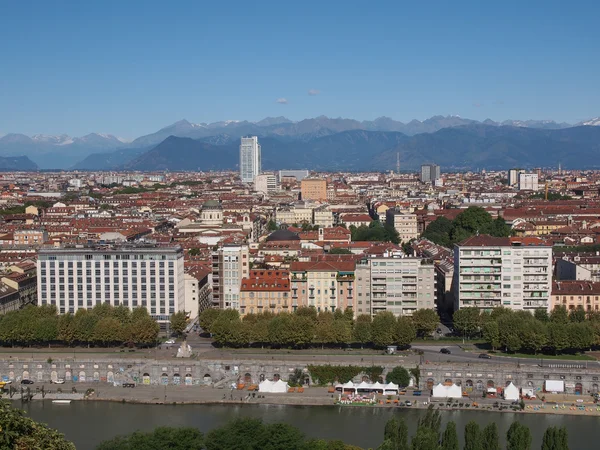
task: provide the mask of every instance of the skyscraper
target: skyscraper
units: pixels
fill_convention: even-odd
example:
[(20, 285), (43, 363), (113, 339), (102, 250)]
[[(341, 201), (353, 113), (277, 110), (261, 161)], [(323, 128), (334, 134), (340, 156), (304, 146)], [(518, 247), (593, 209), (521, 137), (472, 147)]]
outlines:
[(433, 183), (441, 177), (440, 171), (440, 167), (435, 164), (423, 164), (421, 167), (421, 181), (425, 183)]
[(261, 147), (256, 136), (249, 137), (242, 137), (240, 147), (240, 176), (243, 183), (250, 183), (254, 182), (254, 178), (261, 173)]

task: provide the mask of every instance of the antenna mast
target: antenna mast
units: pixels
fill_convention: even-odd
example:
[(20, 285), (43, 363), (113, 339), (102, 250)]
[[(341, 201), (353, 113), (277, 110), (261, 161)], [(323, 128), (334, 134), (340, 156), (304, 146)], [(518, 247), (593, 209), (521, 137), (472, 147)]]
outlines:
[(400, 152), (397, 152), (396, 170), (396, 173), (399, 174), (400, 174)]

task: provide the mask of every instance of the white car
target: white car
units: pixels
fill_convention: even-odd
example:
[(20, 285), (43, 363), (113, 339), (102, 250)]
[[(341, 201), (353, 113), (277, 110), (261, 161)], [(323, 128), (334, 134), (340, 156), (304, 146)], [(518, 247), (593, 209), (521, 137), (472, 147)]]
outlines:
[(175, 340), (174, 339), (170, 339), (166, 341), (165, 340), (165, 344), (175, 344)]
[(58, 379), (53, 382), (55, 384), (64, 384), (65, 382), (65, 380), (63, 379)]

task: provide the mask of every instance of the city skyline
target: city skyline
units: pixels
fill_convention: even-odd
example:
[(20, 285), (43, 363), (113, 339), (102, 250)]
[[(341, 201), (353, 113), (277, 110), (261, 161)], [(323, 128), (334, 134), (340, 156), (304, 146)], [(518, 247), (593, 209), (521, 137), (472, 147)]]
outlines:
[[(389, 1), (365, 12), (362, 4), (348, 2), (341, 11), (335, 4), (276, 5), (267, 1), (248, 10), (246, 6), (175, 4), (166, 9), (132, 2), (80, 6), (74, 2), (57, 8), (38, 2), (35, 8), (15, 3), (5, 9), (6, 24), (0, 32), (0, 37), (11, 44), (5, 51), (0, 115), (1, 133), (86, 135), (91, 132), (107, 132), (130, 140), (183, 117), (195, 122), (238, 119), (259, 120), (264, 117), (283, 115), (293, 120), (321, 115), (367, 119), (386, 115), (402, 121), (439, 115), (455, 114), (476, 119), (550, 119), (575, 123), (598, 116), (600, 94), (593, 76), (600, 64), (594, 57), (594, 19), (598, 4), (585, 1), (577, 8), (565, 9), (560, 3), (544, 2), (542, 21), (538, 2), (523, 4), (512, 2), (472, 9), (469, 2), (404, 7)], [(252, 21), (254, 31), (248, 35), (243, 24)]]

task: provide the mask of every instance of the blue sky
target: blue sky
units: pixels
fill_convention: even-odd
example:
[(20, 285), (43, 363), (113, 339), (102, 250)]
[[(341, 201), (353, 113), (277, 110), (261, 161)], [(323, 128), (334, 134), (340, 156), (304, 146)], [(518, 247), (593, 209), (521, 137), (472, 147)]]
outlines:
[(574, 122), (600, 115), (600, 51), (597, 30), (600, 2), (516, 1), (426, 1), (304, 1), (300, 2), (182, 1), (18, 1), (0, 1), (0, 135), (10, 132), (82, 135), (91, 132), (104, 132), (134, 139), (183, 118), (197, 123), (231, 119), (259, 120), (265, 117), (283, 115), (294, 120), (321, 115), (367, 119), (386, 115), (401, 121), (451, 114), (478, 119), (551, 119)]

